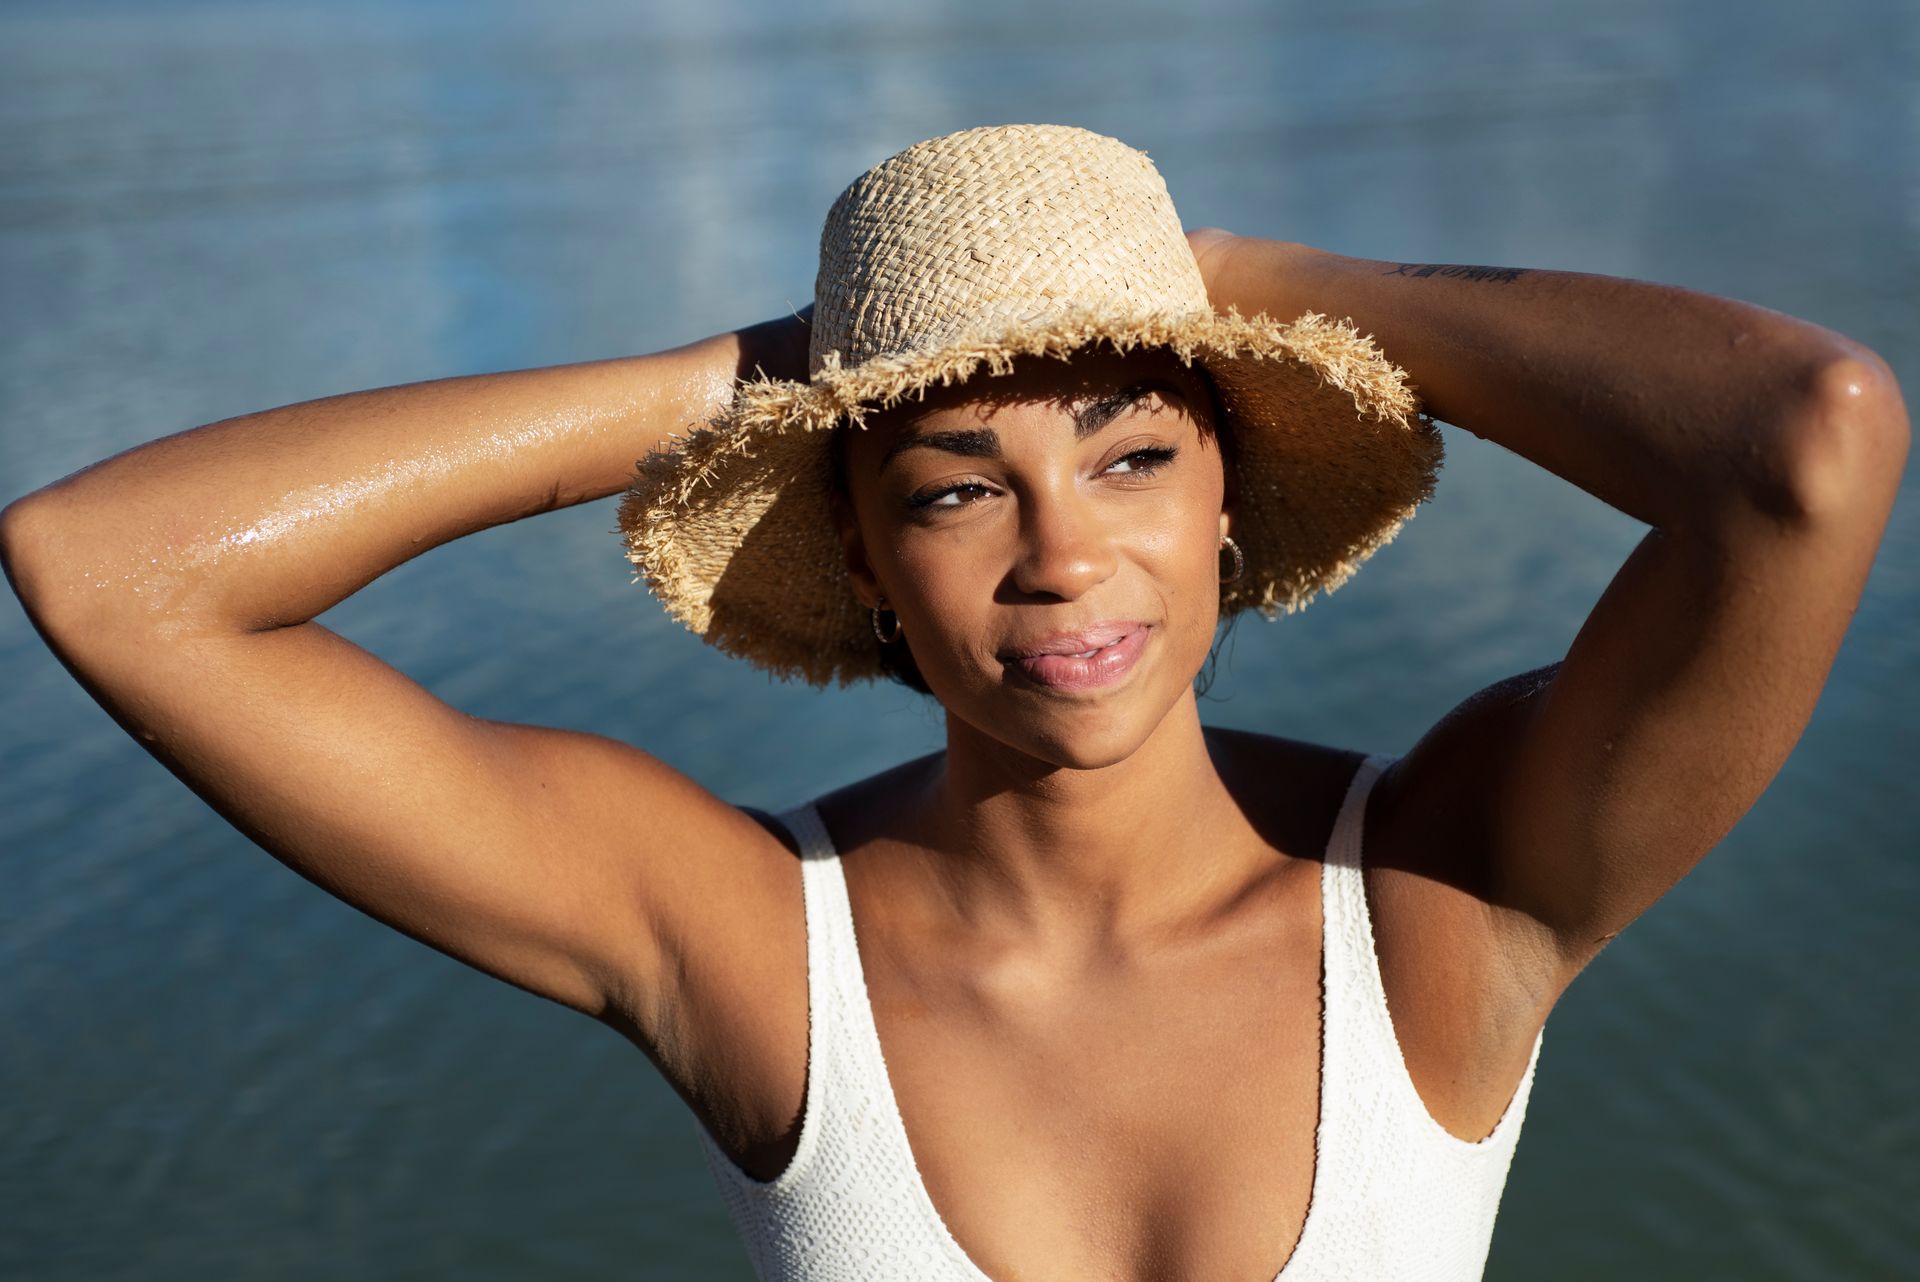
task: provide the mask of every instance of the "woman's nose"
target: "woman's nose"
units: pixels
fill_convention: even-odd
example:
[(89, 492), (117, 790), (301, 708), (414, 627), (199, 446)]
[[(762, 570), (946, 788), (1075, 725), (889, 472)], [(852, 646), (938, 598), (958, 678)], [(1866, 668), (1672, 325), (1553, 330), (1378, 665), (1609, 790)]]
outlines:
[(1052, 493), (1033, 496), (1022, 506), (1021, 545), (1013, 576), (1016, 586), (1024, 593), (1073, 600), (1112, 575), (1117, 562), (1110, 532), (1092, 505), (1076, 495)]

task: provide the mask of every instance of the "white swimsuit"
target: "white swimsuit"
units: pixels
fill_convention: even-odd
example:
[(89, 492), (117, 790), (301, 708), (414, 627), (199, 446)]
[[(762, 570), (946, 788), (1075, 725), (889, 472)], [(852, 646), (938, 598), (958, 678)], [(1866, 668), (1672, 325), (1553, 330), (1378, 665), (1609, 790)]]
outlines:
[[(1523, 1120), (1545, 1030), (1536, 1038), (1525, 1074), (1493, 1133), (1474, 1143), (1448, 1133), (1429, 1115), (1406, 1070), (1386, 1005), (1360, 871), (1362, 825), (1370, 786), (1393, 758), (1375, 754), (1359, 764), (1333, 829), (1322, 870), (1323, 972), (1322, 1083), (1316, 1164), (1308, 1214), (1295, 1249), (1274, 1281), (1470, 1282), (1483, 1274), (1497, 1211)], [(702, 1147), (759, 1277), (769, 1282), (872, 1279), (888, 1282), (992, 1282), (956, 1243), (933, 1205), (918, 1172), (889, 1081), (866, 990), (841, 862), (811, 802), (779, 816), (802, 846), (809, 977), (810, 1037), (806, 1095), (797, 1150), (783, 1173), (766, 1183), (744, 1173), (696, 1122)]]

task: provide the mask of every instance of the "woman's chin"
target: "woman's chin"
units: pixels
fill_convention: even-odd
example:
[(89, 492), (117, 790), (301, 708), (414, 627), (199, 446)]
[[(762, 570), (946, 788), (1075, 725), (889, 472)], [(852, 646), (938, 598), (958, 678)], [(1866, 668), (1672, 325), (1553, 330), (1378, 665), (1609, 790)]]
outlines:
[(1049, 700), (1017, 699), (991, 719), (991, 737), (1034, 758), (1063, 769), (1096, 770), (1118, 764), (1132, 757), (1155, 733), (1180, 693), (1165, 701), (1153, 697), (1153, 691), (1144, 684), (1129, 692), (1115, 692), (1110, 698)]

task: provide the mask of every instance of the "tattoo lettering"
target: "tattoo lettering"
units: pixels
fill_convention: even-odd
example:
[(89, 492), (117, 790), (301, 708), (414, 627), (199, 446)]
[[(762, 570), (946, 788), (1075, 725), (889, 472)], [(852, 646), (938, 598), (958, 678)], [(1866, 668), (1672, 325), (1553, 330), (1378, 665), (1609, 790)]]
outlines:
[(1510, 283), (1527, 273), (1530, 269), (1463, 265), (1399, 263), (1383, 274), (1414, 277), (1427, 277), (1434, 276), (1499, 283)]

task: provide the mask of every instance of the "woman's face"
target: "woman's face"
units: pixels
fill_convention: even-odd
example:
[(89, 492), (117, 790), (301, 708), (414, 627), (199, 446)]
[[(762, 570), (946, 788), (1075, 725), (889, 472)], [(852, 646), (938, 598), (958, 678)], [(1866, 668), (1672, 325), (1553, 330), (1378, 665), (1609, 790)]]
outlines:
[(1220, 538), (1228, 529), (1223, 468), (1205, 378), (1162, 349), (1120, 355), (1101, 347), (1083, 350), (1068, 361), (1024, 357), (1007, 376), (976, 375), (963, 386), (929, 388), (926, 397), (871, 416), (846, 441), (846, 482), (852, 510), (841, 514), (841, 535), (855, 587), (869, 607), (885, 596), (926, 683), (952, 716), (1017, 750), (1061, 766), (1087, 769), (1123, 760), (1139, 746), (1191, 687), (1212, 643), (1218, 616)]

